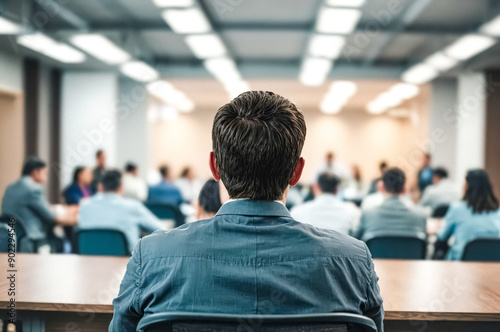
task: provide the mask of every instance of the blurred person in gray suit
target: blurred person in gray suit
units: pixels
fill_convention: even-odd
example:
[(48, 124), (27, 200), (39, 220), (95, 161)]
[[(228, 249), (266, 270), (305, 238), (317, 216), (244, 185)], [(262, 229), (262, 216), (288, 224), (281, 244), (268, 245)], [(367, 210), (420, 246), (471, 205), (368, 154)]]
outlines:
[(461, 198), (458, 191), (453, 182), (448, 179), (448, 173), (446, 169), (442, 168), (436, 168), (433, 172), (433, 184), (426, 187), (419, 204), (425, 207), (430, 207), (432, 211), (438, 207), (444, 205), (450, 205), (452, 202), (459, 201)]
[(426, 215), (407, 206), (404, 202), (401, 197), (405, 192), (405, 187), (406, 177), (403, 171), (398, 168), (393, 168), (384, 173), (382, 178), (383, 186), (384, 202), (379, 206), (363, 212), (358, 230), (355, 234), (357, 238), (366, 241), (374, 237), (395, 235), (415, 237), (426, 237)]
[[(50, 245), (52, 251), (59, 251), (61, 244), (54, 236), (52, 231), (52, 227), (57, 220), (57, 216), (52, 211), (44, 193), (42, 185), (46, 182), (48, 175), (48, 170), (45, 162), (36, 157), (29, 157), (25, 162), (22, 172), (22, 177), (17, 181), (7, 187), (2, 202), (2, 214), (10, 215), (20, 220), (26, 231), (27, 238), (39, 248), (45, 245)], [(28, 251), (33, 251), (37, 248), (31, 247)]]

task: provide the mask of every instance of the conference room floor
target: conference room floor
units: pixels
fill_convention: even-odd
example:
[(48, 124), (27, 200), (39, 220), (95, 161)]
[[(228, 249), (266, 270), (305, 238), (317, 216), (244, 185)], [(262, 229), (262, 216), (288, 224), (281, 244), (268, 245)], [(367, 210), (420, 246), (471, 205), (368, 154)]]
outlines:
[[(386, 331), (414, 331), (444, 331), (451, 330), (500, 331), (500, 263), (477, 263), (438, 261), (374, 260), (384, 301)], [(95, 256), (17, 254), (16, 261), (16, 307), (19, 319), (23, 321), (23, 331), (50, 331), (67, 330), (68, 324), (75, 325), (79, 331), (105, 331), (113, 313), (112, 300), (118, 293), (120, 282), (126, 269), (128, 258)], [(3, 277), (0, 281), (0, 305), (3, 318), (10, 298), (7, 291), (10, 281)], [(8, 270), (6, 254), (0, 254), (0, 264), (4, 271)]]

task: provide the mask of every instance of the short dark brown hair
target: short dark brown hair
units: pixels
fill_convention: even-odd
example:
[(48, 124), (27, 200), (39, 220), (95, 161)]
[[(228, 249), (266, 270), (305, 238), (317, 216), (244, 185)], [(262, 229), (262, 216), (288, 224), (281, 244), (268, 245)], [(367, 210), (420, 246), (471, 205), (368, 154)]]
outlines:
[(292, 102), (282, 96), (266, 91), (250, 91), (241, 94), (230, 102), (219, 109), (214, 119), (212, 133), (213, 149), (221, 178), (231, 198), (248, 198), (252, 200), (264, 200), (268, 201), (281, 199), (285, 190), (289, 183), (301, 154), (306, 134), (306, 126), (303, 115)]
[(386, 192), (393, 194), (399, 194), (403, 193), (406, 180), (406, 176), (402, 170), (398, 168), (392, 168), (385, 172), (382, 178)]

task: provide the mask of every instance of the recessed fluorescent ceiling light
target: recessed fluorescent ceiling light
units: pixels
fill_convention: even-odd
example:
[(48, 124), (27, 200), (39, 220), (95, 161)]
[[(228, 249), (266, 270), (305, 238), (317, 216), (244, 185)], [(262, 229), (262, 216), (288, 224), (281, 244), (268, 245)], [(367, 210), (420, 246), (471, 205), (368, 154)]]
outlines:
[(483, 25), (482, 25), (479, 30), (481, 33), (493, 36), (500, 36), (500, 16), (498, 16)]
[(120, 69), (123, 74), (137, 81), (144, 82), (152, 81), (156, 79), (160, 76), (157, 71), (145, 63), (140, 61), (132, 61), (121, 65)]
[(404, 83), (398, 83), (394, 85), (389, 89), (390, 93), (391, 93), (397, 96), (403, 100), (410, 99), (418, 95), (420, 89), (417, 85)]
[(109, 40), (103, 36), (99, 34), (83, 34), (79, 35), (75, 35), (70, 38), (71, 43), (90, 54), (96, 58), (108, 64), (119, 64), (127, 61), (131, 58), (130, 54), (129, 54), (117, 46)]
[(363, 5), (365, 1), (366, 0), (327, 0), (326, 4), (330, 6), (341, 7), (359, 7)]
[(387, 108), (386, 106), (376, 100), (369, 103), (368, 104), (366, 109), (368, 113), (373, 114), (380, 114), (384, 112)]
[(425, 83), (433, 79), (438, 75), (438, 71), (432, 67), (428, 65), (424, 64), (418, 64), (411, 67), (405, 71), (402, 75), (402, 80), (408, 83), (416, 84), (420, 84)]
[(325, 57), (331, 59), (338, 58), (345, 43), (345, 37), (340, 36), (324, 35), (314, 35), (311, 40), (309, 47), (309, 54), (316, 57)]
[(188, 45), (196, 57), (201, 59), (224, 56), (226, 53), (226, 49), (224, 45), (218, 35), (212, 34), (207, 35), (193, 35), (187, 36), (185, 40)]
[(153, 0), (153, 3), (158, 7), (164, 7), (162, 8), (171, 7), (190, 7), (194, 5), (194, 4), (193, 0)]
[(446, 55), (442, 52), (438, 52), (428, 57), (424, 62), (429, 65), (441, 71), (446, 71), (454, 67), (458, 64), (458, 60), (457, 60)]
[(149, 93), (163, 101), (167, 104), (176, 108), (184, 112), (191, 112), (194, 108), (194, 103), (182, 92), (176, 89), (173, 85), (168, 82), (161, 80), (148, 83), (146, 87)]
[(470, 34), (462, 37), (446, 48), (444, 51), (445, 54), (453, 58), (460, 60), (465, 60), (474, 56), (490, 47), (496, 43), (495, 39), (491, 37), (474, 34)]
[(356, 26), (360, 18), (361, 14), (360, 10), (354, 9), (341, 9), (335, 8), (323, 7), (320, 11), (318, 18), (316, 27), (317, 31), (323, 33), (327, 33), (348, 34), (352, 33)]
[(48, 37), (41, 33), (36, 33), (32, 34), (20, 36), (17, 39), (18, 44), (28, 48), (64, 63), (76, 63), (83, 62), (86, 57), (83, 53), (63, 43), (54, 40)]
[(324, 82), (330, 71), (332, 66), (332, 62), (330, 60), (321, 58), (308, 58), (303, 61), (299, 79), (304, 85), (311, 86), (316, 86), (320, 85)]
[(349, 98), (355, 94), (357, 90), (357, 84), (351, 81), (335, 81), (331, 84), (330, 88), (330, 92), (329, 93), (336, 96), (348, 99)]
[(211, 28), (210, 24), (208, 20), (202, 11), (198, 8), (191, 8), (189, 9), (173, 9), (165, 10), (162, 14), (164, 19), (172, 29), (175, 33), (183, 33), (187, 34), (192, 33), (206, 33), (210, 32)]
[(205, 60), (204, 65), (207, 70), (222, 83), (227, 84), (236, 82), (241, 81), (241, 77), (239, 72), (234, 61), (228, 58), (215, 58), (213, 59)]
[(0, 34), (17, 34), (21, 32), (21, 27), (19, 24), (13, 23), (13, 22), (2, 17), (0, 17)]
[(250, 90), (250, 88), (247, 82), (243, 81), (239, 81), (230, 83), (224, 85), (224, 87), (232, 99), (236, 97), (240, 94), (242, 93)]

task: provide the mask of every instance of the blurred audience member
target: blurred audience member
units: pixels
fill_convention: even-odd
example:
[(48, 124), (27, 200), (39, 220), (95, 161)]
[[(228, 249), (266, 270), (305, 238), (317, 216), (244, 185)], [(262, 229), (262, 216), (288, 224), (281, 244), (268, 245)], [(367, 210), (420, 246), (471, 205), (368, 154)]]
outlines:
[(148, 202), (157, 203), (167, 203), (177, 205), (182, 204), (183, 200), (180, 190), (170, 181), (170, 174), (168, 166), (162, 166), (159, 170), (162, 177), (161, 183), (149, 187)]
[(328, 152), (325, 157), (325, 162), (318, 167), (315, 174), (315, 177), (312, 183), (315, 183), (321, 174), (326, 173), (331, 173), (339, 177), (341, 181), (351, 179), (352, 177), (351, 171), (349, 167), (339, 161), (335, 160), (335, 154), (332, 152)]
[(377, 178), (371, 181), (370, 186), (368, 193), (368, 194), (372, 194), (377, 192), (377, 183), (382, 180), (383, 174), (388, 170), (388, 166), (387, 162), (383, 161), (379, 164), (380, 177)]
[(426, 207), (430, 207), (432, 211), (438, 207), (444, 205), (449, 205), (453, 202), (458, 201), (460, 198), (456, 188), (452, 182), (448, 178), (448, 173), (446, 169), (442, 168), (437, 168), (433, 170), (433, 184), (427, 187), (424, 192), (420, 201), (420, 205)]
[[(62, 243), (55, 238), (52, 231), (52, 227), (58, 218), (52, 211), (44, 193), (42, 185), (46, 182), (48, 175), (48, 170), (45, 162), (36, 157), (29, 157), (25, 162), (22, 172), (22, 177), (17, 181), (6, 188), (2, 202), (2, 214), (6, 214), (19, 218), (26, 231), (26, 235), (39, 248), (48, 244), (53, 252), (62, 250)], [(27, 251), (36, 250), (36, 248), (31, 248)]]
[(207, 181), (200, 191), (196, 217), (197, 220), (209, 219), (215, 216), (219, 209), (222, 205), (221, 201), (220, 194), (219, 182), (212, 179)]
[(139, 177), (138, 172), (138, 166), (134, 163), (128, 162), (125, 167), (125, 172), (123, 176), (123, 197), (135, 199), (140, 201), (144, 201), (147, 199), (148, 191), (147, 185), (144, 180)]
[(465, 193), (462, 201), (458, 202), (452, 203), (445, 218), (445, 224), (442, 229), (438, 234), (438, 240), (447, 242), (450, 237), (454, 236), (454, 241), (446, 257), (450, 260), (460, 260), (466, 245), (475, 239), (489, 237), (499, 237), (500, 214), (498, 201), (493, 191), (492, 186), (487, 173), (483, 170), (470, 170), (466, 175)]
[(424, 155), (423, 164), (422, 168), (419, 170), (418, 175), (418, 187), (421, 193), (422, 194), (425, 190), (427, 186), (432, 185), (433, 179), (433, 170), (431, 167), (431, 155), (428, 153)]
[(176, 187), (180, 190), (182, 197), (185, 202), (191, 202), (195, 199), (198, 194), (200, 190), (198, 182), (196, 179), (194, 171), (189, 167), (185, 167), (182, 171), (179, 178), (174, 183)]
[(143, 230), (150, 232), (164, 228), (162, 224), (142, 203), (132, 199), (122, 197), (123, 192), (122, 179), (121, 173), (116, 170), (105, 171), (99, 185), (99, 193), (89, 199), (82, 202), (79, 213), (79, 220), (78, 227), (81, 229), (97, 229), (101, 228), (118, 230), (124, 233), (127, 239), (130, 251), (132, 250), (136, 243), (140, 238), (140, 231)]
[(98, 184), (106, 170), (106, 157), (107, 159), (106, 152), (101, 149), (96, 152), (96, 166), (93, 170), (93, 180), (91, 186), (91, 188), (92, 192), (96, 193), (98, 189)]
[(293, 208), (290, 213), (295, 220), (312, 225), (318, 228), (334, 230), (344, 234), (348, 234), (355, 228), (360, 216), (358, 209), (351, 203), (347, 203), (342, 201), (336, 197), (340, 180), (338, 177), (330, 173), (324, 173), (319, 176), (317, 183), (314, 184), (315, 199)]
[(384, 202), (378, 207), (363, 212), (359, 227), (356, 233), (356, 237), (364, 241), (374, 237), (392, 235), (399, 235), (421, 237), (425, 238), (427, 233), (426, 230), (426, 215), (410, 208), (401, 200), (401, 196), (405, 193), (405, 187), (406, 177), (403, 171), (397, 168), (391, 168), (383, 176), (383, 193), (385, 197)]
[(352, 165), (352, 173), (353, 177), (350, 180), (346, 181), (346, 183), (343, 195), (344, 199), (354, 200), (358, 200), (363, 196), (364, 186), (360, 168), (358, 165)]
[(93, 193), (91, 188), (91, 184), (93, 180), (92, 175), (92, 170), (88, 167), (82, 166), (78, 166), (75, 170), (73, 176), (73, 180), (71, 184), (63, 191), (63, 194), (66, 204), (71, 205), (78, 205), (82, 199), (91, 197)]
[(364, 211), (372, 209), (381, 205), (384, 201), (383, 187), (383, 183), (382, 179), (381, 179), (377, 181), (376, 186), (376, 191), (373, 193), (369, 194), (363, 198), (361, 205), (361, 210)]

